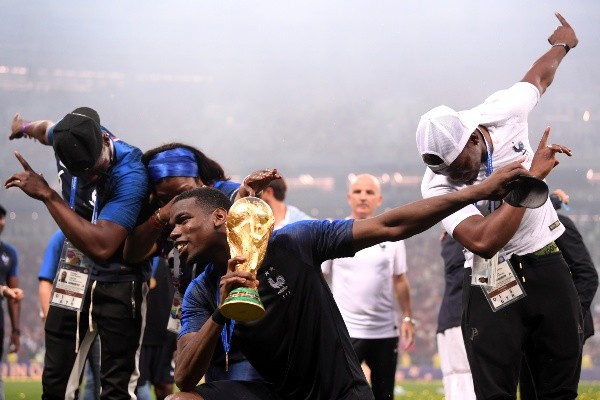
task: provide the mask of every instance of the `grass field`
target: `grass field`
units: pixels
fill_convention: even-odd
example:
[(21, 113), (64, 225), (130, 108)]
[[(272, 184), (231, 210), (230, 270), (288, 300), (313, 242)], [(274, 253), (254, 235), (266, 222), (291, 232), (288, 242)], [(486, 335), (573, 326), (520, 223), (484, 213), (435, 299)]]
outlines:
[[(395, 400), (402, 399), (429, 400), (443, 400), (442, 385), (440, 381), (404, 381), (398, 384)], [(5, 398), (8, 400), (24, 400), (39, 399), (41, 396), (41, 381), (23, 381), (9, 380), (4, 382), (5, 392)], [(579, 400), (600, 400), (600, 382), (581, 382), (579, 390)]]

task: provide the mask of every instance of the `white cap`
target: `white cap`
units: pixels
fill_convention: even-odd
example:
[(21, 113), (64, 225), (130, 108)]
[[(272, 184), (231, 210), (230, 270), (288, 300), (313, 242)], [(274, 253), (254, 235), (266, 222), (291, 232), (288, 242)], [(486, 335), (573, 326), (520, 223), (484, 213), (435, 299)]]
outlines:
[(473, 110), (467, 110), (458, 112), (444, 105), (435, 108), (422, 115), (416, 132), (416, 140), (418, 149), (420, 154), (430, 154), (438, 156), (443, 160), (442, 164), (433, 166), (429, 165), (430, 169), (434, 171), (444, 168), (451, 164), (463, 150), (472, 132), (474, 132), (481, 120), (481, 115), (477, 112)]

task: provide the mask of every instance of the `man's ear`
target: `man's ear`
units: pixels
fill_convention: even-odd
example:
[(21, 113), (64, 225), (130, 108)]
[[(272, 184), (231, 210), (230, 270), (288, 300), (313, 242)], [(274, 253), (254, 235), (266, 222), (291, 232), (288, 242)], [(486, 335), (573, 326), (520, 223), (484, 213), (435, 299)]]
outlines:
[(226, 223), (227, 219), (227, 214), (228, 214), (226, 210), (222, 208), (218, 208), (213, 211), (213, 219), (215, 228), (217, 229), (224, 225)]

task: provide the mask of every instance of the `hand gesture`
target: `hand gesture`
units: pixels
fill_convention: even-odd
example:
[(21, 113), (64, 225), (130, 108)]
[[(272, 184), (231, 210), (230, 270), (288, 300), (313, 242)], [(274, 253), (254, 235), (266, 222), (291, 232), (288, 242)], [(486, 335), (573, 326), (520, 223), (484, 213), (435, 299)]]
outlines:
[(557, 144), (547, 145), (547, 141), (550, 131), (550, 127), (547, 127), (543, 134), (537, 149), (534, 155), (530, 169), (530, 173), (537, 178), (544, 179), (550, 172), (553, 168), (559, 164), (559, 162), (556, 157), (556, 153), (563, 153), (571, 157), (572, 153), (571, 149), (565, 146)]
[(21, 301), (24, 297), (24, 293), (22, 289), (18, 288), (11, 288), (7, 286), (2, 286), (1, 291), (1, 296), (6, 298), (13, 299), (17, 301)]
[(256, 171), (247, 176), (243, 181), (239, 191), (239, 198), (250, 196), (254, 196), (259, 193), (266, 188), (271, 181), (281, 178), (276, 169), (263, 169), (265, 170)]
[(24, 137), (29, 138), (31, 137), (24, 132), (24, 127), (28, 122), (21, 118), (19, 113), (16, 113), (12, 120), (11, 127), (11, 133), (8, 140), (18, 139)]
[(559, 43), (563, 43), (567, 44), (571, 48), (577, 47), (578, 41), (575, 33), (573, 29), (560, 13), (556, 12), (555, 14), (557, 18), (561, 23), (548, 38), (548, 42), (552, 45)]
[(510, 163), (502, 167), (497, 169), (479, 185), (472, 186), (475, 188), (484, 192), (477, 196), (481, 199), (492, 200), (502, 200), (512, 188), (512, 183), (523, 175), (530, 175), (529, 171), (521, 165), (526, 158), (522, 157), (518, 160)]
[(49, 196), (52, 190), (41, 174), (37, 174), (30, 166), (24, 158), (17, 152), (14, 153), (24, 169), (24, 171), (13, 174), (5, 183), (5, 188), (18, 187), (22, 189), (25, 193), (31, 197), (42, 201)]

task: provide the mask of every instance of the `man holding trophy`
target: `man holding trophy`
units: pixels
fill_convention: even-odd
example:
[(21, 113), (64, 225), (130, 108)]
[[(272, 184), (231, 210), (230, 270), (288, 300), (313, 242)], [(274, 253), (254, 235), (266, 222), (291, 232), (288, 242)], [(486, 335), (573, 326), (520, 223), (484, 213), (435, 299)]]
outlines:
[[(209, 264), (204, 273), (193, 281), (187, 291), (183, 303), (182, 326), (178, 341), (175, 380), (181, 391), (168, 399), (373, 399), (373, 395), (365, 378), (351, 344), (344, 322), (321, 272), (321, 263), (328, 259), (353, 256), (355, 252), (381, 242), (402, 240), (424, 231), (455, 211), (480, 199), (502, 199), (519, 175), (529, 173), (518, 161), (496, 170), (485, 182), (447, 195), (421, 200), (389, 211), (370, 219), (331, 221), (310, 220), (288, 225), (270, 234), (273, 222), (265, 208), (255, 199), (232, 206), (228, 198), (213, 188), (200, 188), (180, 194), (171, 205), (170, 224), (174, 227), (171, 236), (185, 262), (201, 262)], [(205, 373), (218, 340), (223, 342), (225, 350), (238, 347), (267, 382), (218, 381), (196, 386)], [(220, 306), (239, 299), (252, 307), (263, 306), (264, 314), (257, 321), (247, 317), (252, 311), (241, 312), (242, 318), (235, 321), (229, 318), (235, 313)], [(248, 254), (234, 254), (229, 242), (239, 242)], [(235, 291), (238, 287), (252, 289), (258, 292)], [(263, 256), (254, 257), (253, 252), (265, 252)], [(235, 267), (248, 264), (245, 269)], [(246, 261), (255, 258), (255, 264)]]

